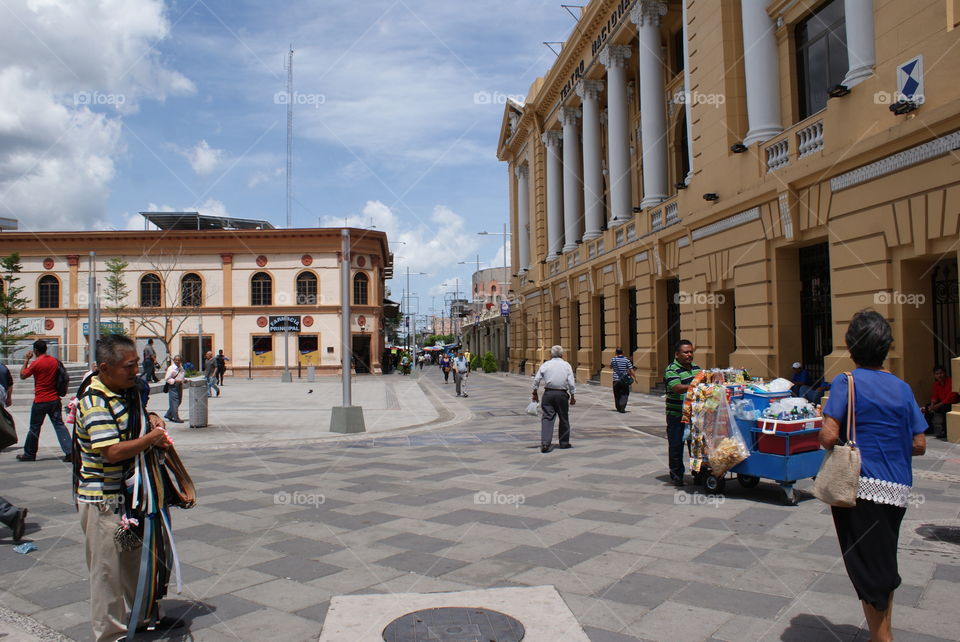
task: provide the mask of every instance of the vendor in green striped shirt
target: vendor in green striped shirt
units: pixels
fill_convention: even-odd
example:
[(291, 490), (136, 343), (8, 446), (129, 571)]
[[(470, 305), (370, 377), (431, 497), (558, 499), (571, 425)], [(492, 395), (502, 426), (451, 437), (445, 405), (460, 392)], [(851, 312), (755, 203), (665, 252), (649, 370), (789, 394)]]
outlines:
[(671, 482), (676, 486), (683, 486), (684, 467), (683, 462), (683, 440), (684, 426), (681, 420), (683, 403), (689, 385), (700, 369), (693, 361), (695, 346), (688, 340), (682, 339), (675, 345), (675, 359), (667, 367), (664, 375), (667, 393), (666, 398), (666, 411), (668, 446), (668, 456)]

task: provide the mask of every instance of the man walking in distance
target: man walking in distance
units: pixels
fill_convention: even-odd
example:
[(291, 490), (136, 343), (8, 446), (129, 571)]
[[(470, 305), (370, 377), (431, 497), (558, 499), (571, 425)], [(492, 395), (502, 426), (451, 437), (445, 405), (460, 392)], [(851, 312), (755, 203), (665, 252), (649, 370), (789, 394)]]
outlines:
[(571, 448), (570, 439), (569, 406), (575, 404), (575, 380), (571, 366), (563, 358), (563, 347), (554, 344), (551, 348), (551, 359), (542, 364), (534, 377), (532, 397), (533, 401), (539, 401), (538, 390), (541, 380), (544, 384), (544, 393), (541, 405), (541, 452), (546, 454), (549, 450), (552, 440), (555, 420), (559, 418), (559, 449)]
[(461, 350), (452, 363), (456, 388), (456, 396), (461, 397), (468, 397), (466, 390), (466, 380), (470, 371), (469, 360)]
[(157, 382), (156, 371), (156, 362), (157, 354), (155, 349), (153, 346), (153, 340), (151, 337), (143, 349), (143, 373), (144, 379), (148, 382)]
[(175, 423), (183, 423), (179, 416), (179, 409), (182, 398), (182, 390), (184, 378), (184, 370), (182, 366), (182, 359), (180, 355), (176, 355), (165, 373), (165, 381), (168, 394), (168, 410), (164, 418)]
[[(47, 343), (41, 339), (33, 343), (33, 351), (28, 351), (25, 355), (25, 361), (20, 373), (20, 379), (34, 378), (34, 400), (31, 411), (29, 432), (24, 443), (24, 452), (15, 458), (20, 461), (35, 461), (37, 453), (41, 428), (45, 417), (49, 417), (52, 423), (64, 456), (63, 461), (70, 461), (72, 444), (70, 434), (63, 423), (61, 399), (56, 384), (59, 360), (47, 354)], [(36, 353), (36, 360), (30, 363)]]
[(223, 350), (221, 348), (215, 358), (216, 364), (216, 377), (218, 386), (223, 386), (223, 378), (226, 368), (226, 362), (231, 360), (223, 354)]
[(217, 365), (212, 351), (208, 351), (204, 357), (204, 373), (207, 385), (207, 396), (212, 397), (212, 392), (215, 388), (218, 398), (220, 395), (220, 390), (216, 380), (216, 371)]
[(635, 379), (635, 370), (633, 364), (628, 358), (624, 356), (622, 348), (617, 347), (615, 356), (611, 362), (611, 368), (613, 375), (613, 391), (616, 410), (620, 413), (625, 413), (632, 384)]
[(86, 559), (90, 576), (91, 623), (96, 642), (115, 642), (125, 634), (129, 606), (134, 604), (141, 553), (139, 549), (121, 551), (114, 537), (121, 526), (121, 515), (124, 501), (122, 491), (124, 481), (132, 472), (135, 456), (152, 447), (167, 449), (172, 444), (159, 417), (151, 412), (149, 419), (152, 429), (141, 436), (136, 436), (140, 429), (130, 418), (138, 417), (142, 408), (130, 408), (128, 399), (134, 398), (139, 402), (139, 394), (131, 397), (125, 393), (137, 383), (138, 361), (135, 343), (123, 335), (107, 335), (97, 342), (96, 355), (98, 373), (91, 378), (89, 388), (92, 392), (81, 396), (75, 427), (81, 460), (76, 492), (81, 526), (85, 536)]
[(683, 442), (684, 426), (682, 422), (682, 411), (684, 398), (691, 382), (700, 369), (693, 361), (695, 347), (690, 341), (682, 339), (675, 345), (675, 360), (667, 366), (664, 376), (667, 390), (666, 401), (666, 411), (668, 446), (668, 457), (671, 482), (678, 487), (684, 485)]

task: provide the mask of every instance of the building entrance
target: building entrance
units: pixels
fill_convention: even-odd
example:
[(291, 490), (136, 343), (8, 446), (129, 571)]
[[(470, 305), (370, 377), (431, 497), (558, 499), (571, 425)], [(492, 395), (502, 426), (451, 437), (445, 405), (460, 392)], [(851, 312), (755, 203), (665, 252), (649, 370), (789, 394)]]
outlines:
[(365, 374), (370, 373), (370, 335), (354, 335), (352, 338), (352, 343), (353, 363), (354, 369), (357, 374)]
[(960, 353), (960, 334), (958, 328), (960, 321), (960, 294), (958, 290), (958, 266), (956, 258), (936, 263), (932, 273), (933, 329), (934, 333), (933, 348), (934, 363), (945, 367), (950, 373), (950, 361)]
[(799, 249), (799, 272), (801, 284), (800, 299), (801, 331), (801, 348), (803, 364), (815, 381), (824, 376), (824, 357), (833, 350), (832, 339), (831, 287), (828, 243), (825, 242)]
[(202, 348), (201, 350), (197, 335), (185, 335), (181, 337), (181, 355), (184, 363), (188, 362), (193, 364), (195, 370), (203, 371), (203, 355), (212, 349), (212, 336), (202, 336)]

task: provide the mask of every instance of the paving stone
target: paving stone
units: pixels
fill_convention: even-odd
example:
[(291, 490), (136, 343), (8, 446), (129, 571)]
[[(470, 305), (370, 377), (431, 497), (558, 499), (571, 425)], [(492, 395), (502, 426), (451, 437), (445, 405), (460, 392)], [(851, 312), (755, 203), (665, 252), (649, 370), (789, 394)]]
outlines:
[(728, 620), (733, 617), (730, 613), (667, 601), (662, 603), (638, 619), (632, 629), (638, 632), (645, 637), (655, 640), (668, 640), (672, 642), (701, 641), (708, 638)]
[(421, 535), (417, 535), (406, 533), (401, 533), (378, 541), (379, 545), (387, 545), (392, 547), (429, 553), (434, 553), (440, 550), (454, 546), (457, 542)]
[(634, 525), (643, 518), (639, 515), (628, 513), (610, 511), (596, 510), (588, 510), (572, 516), (576, 518), (593, 521), (600, 521)]
[(694, 558), (694, 561), (736, 568), (745, 568), (751, 566), (759, 559), (769, 552), (768, 549), (762, 549), (726, 543), (721, 543), (713, 546)]
[(254, 570), (273, 575), (282, 578), (288, 578), (300, 581), (307, 581), (335, 573), (344, 570), (340, 567), (301, 557), (287, 556), (258, 564), (248, 567)]
[(25, 594), (24, 597), (31, 602), (43, 607), (49, 609), (84, 600), (89, 596), (89, 582), (85, 580), (83, 581), (76, 581), (56, 586)]
[(510, 515), (470, 509), (464, 509), (431, 518), (431, 521), (454, 525), (460, 525), (472, 522), (478, 522), (484, 524), (491, 524), (516, 529), (535, 529), (548, 524), (546, 520), (518, 515)]
[(584, 631), (592, 642), (644, 642), (640, 639), (632, 636), (593, 627), (584, 627)]
[(692, 582), (672, 596), (672, 601), (743, 615), (748, 615), (760, 618), (774, 618), (786, 606), (790, 603), (789, 599), (777, 596), (738, 590), (725, 587), (697, 582)]
[(302, 583), (284, 579), (278, 579), (236, 591), (233, 594), (241, 598), (282, 611), (293, 612), (301, 610), (329, 600), (332, 594), (320, 588)]
[(564, 569), (572, 567), (588, 558), (581, 553), (567, 550), (523, 545), (498, 554), (497, 558), (521, 563), (534, 566)]
[(467, 563), (456, 559), (441, 557), (427, 553), (414, 551), (398, 554), (382, 559), (376, 562), (380, 565), (434, 577), (438, 577), (467, 565)]
[(653, 608), (668, 600), (686, 585), (686, 582), (638, 572), (629, 574), (600, 591), (600, 596), (606, 599), (628, 604), (633, 604)]
[(342, 545), (332, 543), (325, 541), (296, 537), (268, 544), (263, 547), (273, 550), (302, 557), (314, 558), (326, 555), (344, 549)]
[(629, 540), (624, 537), (617, 537), (600, 534), (587, 534), (585, 533), (558, 543), (552, 548), (580, 553), (587, 557), (592, 557), (608, 551), (621, 544)]

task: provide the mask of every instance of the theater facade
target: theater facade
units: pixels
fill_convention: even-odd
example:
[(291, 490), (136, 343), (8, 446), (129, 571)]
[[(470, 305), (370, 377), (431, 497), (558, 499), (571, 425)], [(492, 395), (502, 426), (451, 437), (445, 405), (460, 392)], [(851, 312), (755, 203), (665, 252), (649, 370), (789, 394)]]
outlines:
[(512, 235), (513, 290), (519, 295), (510, 313), (510, 370), (531, 373), (555, 343), (565, 347), (578, 379), (611, 384), (609, 361), (620, 345), (637, 365), (639, 389), (657, 389), (678, 338), (694, 341), (700, 366), (742, 366), (762, 377), (789, 375), (791, 362), (801, 361), (813, 376), (830, 378), (851, 365), (844, 344), (845, 325), (856, 311), (871, 306), (891, 320), (896, 338), (887, 366), (910, 383), (920, 399), (928, 398), (934, 363), (953, 364), (954, 381), (960, 381), (957, 265), (960, 218), (960, 45), (960, 8), (955, 1), (809, 0), (593, 0), (584, 7), (553, 65), (531, 85), (524, 102), (506, 103), (497, 155), (507, 165)]
[[(309, 365), (319, 374), (337, 374), (341, 363), (341, 228), (274, 229), (269, 223), (203, 216), (196, 213), (143, 213), (162, 228), (140, 231), (0, 232), (0, 256), (19, 253), (22, 267), (16, 286), (23, 286), (29, 307), (18, 315), (31, 333), (22, 343), (44, 337), (64, 361), (86, 361), (88, 326), (88, 277), (93, 266), (97, 280), (102, 332), (117, 324), (142, 347), (152, 337), (161, 361), (171, 352), (196, 365), (201, 350), (225, 351), (229, 372), (236, 376), (278, 375), (286, 361), (304, 376)], [(384, 232), (350, 228), (351, 347), (356, 371), (378, 373), (384, 345), (383, 306), (386, 279), (392, 275), (392, 259)], [(127, 293), (123, 298), (111, 300), (108, 262), (117, 258), (128, 264), (119, 277)]]

